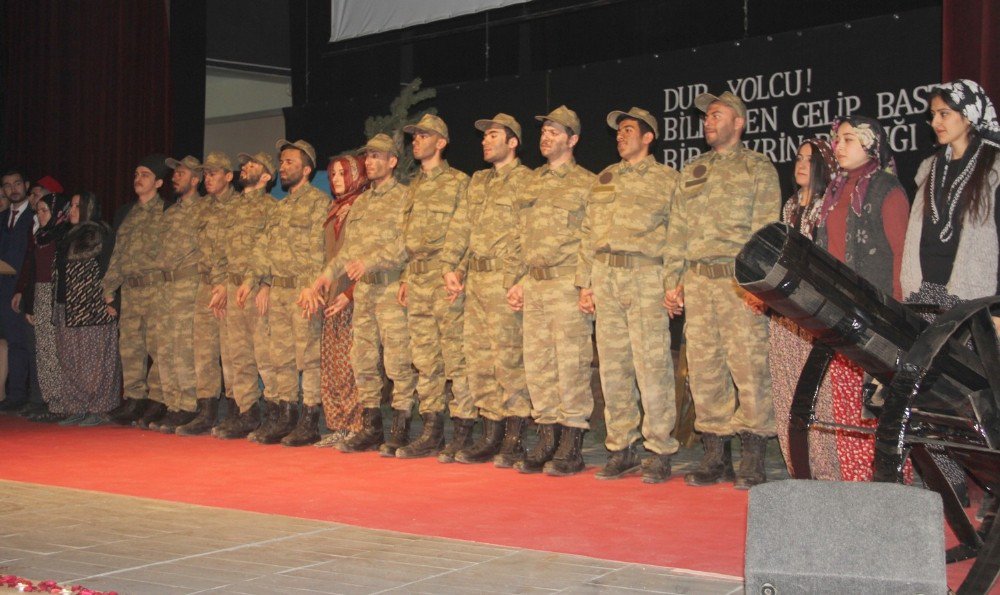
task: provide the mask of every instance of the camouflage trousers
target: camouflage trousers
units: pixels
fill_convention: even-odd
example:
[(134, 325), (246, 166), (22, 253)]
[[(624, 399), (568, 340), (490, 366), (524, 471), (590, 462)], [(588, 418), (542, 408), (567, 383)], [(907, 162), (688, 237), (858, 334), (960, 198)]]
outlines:
[(592, 280), (596, 311), (596, 334), (598, 351), (600, 355), (600, 374), (605, 403), (605, 418), (607, 429), (606, 447), (611, 451), (623, 450), (642, 437), (646, 450), (660, 454), (672, 454), (678, 450), (680, 444), (670, 435), (674, 428), (676, 413), (674, 375), (670, 346), (669, 317), (663, 305), (663, 272), (660, 266), (642, 266), (633, 269), (610, 267), (599, 262), (594, 262)]
[(227, 294), (229, 298), (226, 310), (225, 322), (226, 328), (226, 356), (228, 360), (228, 383), (232, 388), (235, 400), (241, 411), (246, 411), (261, 398), (261, 392), (258, 377), (257, 358), (255, 338), (260, 318), (252, 295), (241, 308), (235, 303), (235, 295), (240, 286), (227, 281)]
[(463, 336), (469, 386), (473, 399), (483, 417), (496, 421), (513, 416), (530, 417), (531, 407), (524, 371), (522, 339), (522, 313), (510, 311), (507, 300), (502, 271), (470, 271), (466, 283), (466, 310)]
[(538, 280), (528, 277), (524, 282), (524, 329), (523, 346), (525, 374), (532, 408), (532, 415), (537, 424), (558, 424), (569, 427), (589, 429), (588, 421), (594, 406), (594, 401), (590, 383), (593, 348), (591, 340), (593, 329), (590, 317), (579, 310), (578, 301), (579, 290), (574, 286), (572, 272), (563, 277), (547, 280)]
[(443, 412), (446, 406), (445, 397), (446, 380), (452, 380), (453, 400), (450, 404), (451, 416), (466, 419), (474, 419), (477, 414), (470, 395), (465, 368), (465, 360), (462, 345), (464, 302), (464, 293), (453, 302), (449, 302), (439, 266), (435, 263), (428, 272), (408, 275), (407, 314), (412, 360), (419, 374), (416, 389), (420, 402), (419, 409), (421, 414)]
[[(263, 392), (265, 400), (278, 401), (277, 384), (274, 359), (270, 354), (270, 344), (271, 338), (269, 316), (269, 312), (262, 317), (258, 316), (254, 327), (253, 342), (253, 351), (255, 355), (257, 371), (264, 386)], [(245, 308), (256, 307), (255, 301), (252, 305), (250, 300), (255, 298), (257, 294), (252, 294), (252, 298), (248, 298)]]
[(306, 319), (302, 317), (302, 311), (296, 304), (301, 288), (272, 287), (270, 291), (268, 316), (270, 338), (267, 356), (273, 367), (275, 394), (278, 400), (297, 402), (301, 378), (302, 403), (306, 406), (321, 406), (320, 342), (322, 331), (322, 313), (318, 312)]
[(712, 279), (689, 272), (684, 277), (686, 321), (685, 326), (690, 386), (695, 405), (697, 430), (727, 436), (744, 430), (767, 436), (776, 435), (768, 358), (768, 318), (752, 310), (745, 300), (746, 294), (731, 277)]
[[(195, 365), (196, 389), (197, 398), (201, 399), (218, 397), (223, 386), (224, 371), (221, 358), (222, 347), (221, 340), (221, 329), (224, 323), (217, 319), (209, 308), (212, 286), (202, 281), (198, 286), (194, 312), (193, 346)], [(232, 398), (232, 390), (228, 381), (225, 384), (226, 396)]]
[[(134, 288), (123, 285), (121, 289), (121, 308), (119, 322), (119, 352), (122, 364), (123, 384), (123, 397), (137, 399), (148, 399), (163, 403), (164, 399), (156, 355), (156, 337), (159, 323), (158, 319), (163, 313), (157, 310), (160, 303), (158, 296), (162, 288), (160, 285)], [(152, 367), (148, 364), (152, 357)]]
[(195, 305), (200, 280), (197, 276), (161, 284), (160, 327), (158, 331), (156, 348), (160, 371), (165, 404), (172, 409), (191, 412), (197, 410), (197, 402), (194, 347)]
[(393, 381), (392, 409), (410, 412), (415, 402), (417, 375), (413, 367), (410, 349), (410, 337), (407, 322), (407, 310), (397, 303), (399, 283), (373, 284), (359, 282), (355, 285), (352, 331), (351, 363), (354, 371), (359, 401), (364, 408), (376, 408), (380, 406), (383, 383), (379, 363), (380, 348), (383, 353), (383, 362), (386, 375)]

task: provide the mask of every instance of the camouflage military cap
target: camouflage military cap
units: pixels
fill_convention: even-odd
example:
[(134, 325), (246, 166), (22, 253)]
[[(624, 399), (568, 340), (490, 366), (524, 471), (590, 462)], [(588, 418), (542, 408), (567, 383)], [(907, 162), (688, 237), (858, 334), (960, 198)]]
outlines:
[(733, 109), (736, 113), (738, 117), (745, 119), (746, 117), (747, 109), (744, 103), (739, 97), (728, 91), (727, 91), (718, 96), (708, 93), (699, 94), (694, 101), (696, 107), (701, 111), (707, 113), (708, 108), (712, 103), (719, 102)]
[(384, 133), (379, 133), (373, 137), (362, 147), (361, 152), (374, 151), (385, 152), (398, 157), (399, 155), (399, 149), (395, 141), (388, 135)]
[(264, 170), (273, 177), (275, 173), (275, 168), (273, 158), (271, 155), (262, 151), (252, 155), (245, 153), (238, 153), (238, 159), (241, 165), (251, 161), (258, 163), (263, 166)]
[(547, 115), (536, 115), (535, 119), (542, 122), (549, 121), (555, 122), (563, 126), (568, 130), (570, 135), (579, 135), (581, 130), (580, 121), (575, 111), (562, 104)]
[(311, 144), (301, 139), (297, 140), (294, 142), (284, 139), (279, 139), (274, 146), (280, 151), (290, 147), (298, 149), (307, 155), (311, 162), (305, 165), (315, 168), (316, 160), (316, 154), (315, 150)]
[(201, 168), (206, 171), (211, 170), (218, 170), (233, 171), (233, 167), (231, 159), (224, 152), (218, 151), (213, 151), (208, 154)]
[(449, 140), (448, 129), (443, 120), (438, 116), (431, 114), (424, 114), (417, 124), (408, 125), (403, 128), (404, 132), (412, 134), (420, 131), (440, 134), (445, 140)]
[(650, 126), (654, 134), (654, 138), (659, 138), (659, 132), (657, 120), (651, 113), (644, 109), (636, 107), (632, 107), (626, 112), (616, 110), (609, 113), (607, 117), (607, 122), (610, 127), (617, 130), (619, 121), (624, 117), (641, 121)]
[(480, 119), (475, 122), (475, 128), (484, 132), (494, 125), (504, 126), (510, 129), (520, 142), (522, 135), (522, 130), (520, 124), (511, 116), (504, 113), (498, 113), (491, 119)]
[(164, 161), (169, 168), (176, 170), (178, 167), (183, 166), (199, 176), (202, 175), (203, 167), (199, 160), (193, 156), (189, 155), (180, 160), (169, 158)]

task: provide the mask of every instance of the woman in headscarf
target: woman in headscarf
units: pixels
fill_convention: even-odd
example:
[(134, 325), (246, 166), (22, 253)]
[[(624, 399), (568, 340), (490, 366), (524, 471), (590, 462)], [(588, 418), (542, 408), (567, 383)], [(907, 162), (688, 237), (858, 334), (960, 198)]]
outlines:
[[(326, 305), (321, 348), (321, 388), (324, 414), (327, 427), (331, 432), (315, 445), (321, 447), (333, 446), (360, 429), (361, 407), (357, 399), (355, 380), (349, 357), (351, 346), (351, 328), (354, 284), (345, 275), (331, 286), (325, 301)], [(327, 170), (334, 199), (328, 212), (325, 225), (327, 262), (337, 255), (344, 242), (348, 214), (355, 200), (369, 185), (363, 158), (356, 156), (341, 156), (331, 160)]]
[[(773, 313), (770, 320), (770, 344), (769, 363), (771, 372), (777, 435), (789, 472), (793, 472), (789, 454), (788, 426), (791, 402), (798, 379), (812, 345), (811, 337), (791, 321)], [(797, 152), (794, 169), (794, 178), (798, 189), (786, 202), (782, 210), (782, 221), (811, 239), (818, 220), (825, 190), (833, 174), (838, 168), (831, 146), (826, 140), (815, 138), (803, 141)], [(812, 432), (810, 436), (811, 471), (814, 477), (821, 479), (832, 479), (835, 473), (825, 463), (831, 459), (830, 453), (835, 453), (836, 446), (831, 434), (824, 432)], [(830, 384), (825, 381), (820, 389), (824, 396), (819, 399), (829, 407)], [(831, 411), (818, 411), (820, 416), (833, 417)]]
[[(65, 414), (52, 408), (53, 402), (57, 402), (64, 390), (62, 373), (57, 354), (52, 313), (53, 290), (52, 276), (57, 236), (67, 227), (65, 208), (68, 201), (58, 194), (50, 193), (42, 197), (35, 207), (40, 228), (31, 237), (11, 305), (17, 311), (22, 311), (30, 324), (34, 326), (36, 346), (36, 363), (42, 398), (48, 408), (29, 417), (33, 421), (54, 422), (68, 419)], [(71, 418), (74, 423), (83, 419), (81, 415)]]
[[(877, 120), (862, 116), (848, 116), (834, 120), (831, 134), (833, 148), (840, 170), (828, 187), (824, 196), (815, 242), (884, 292), (901, 301), (900, 272), (909, 205), (905, 192), (895, 174), (895, 164), (884, 129)], [(862, 401), (863, 369), (838, 354), (829, 367), (828, 377), (832, 387), (832, 412), (835, 423), (851, 426), (875, 428), (877, 421), (864, 415)], [(869, 481), (873, 476), (874, 436), (838, 428), (836, 432), (836, 460), (827, 462), (840, 470), (833, 478), (848, 481)]]
[(57, 350), (64, 376), (66, 389), (61, 399), (60, 410), (70, 414), (85, 414), (79, 425), (96, 425), (104, 422), (106, 413), (119, 405), (121, 392), (121, 370), (118, 350), (117, 321), (109, 312), (102, 297), (101, 280), (107, 269), (114, 243), (111, 228), (100, 220), (99, 204), (94, 193), (84, 192), (71, 198), (68, 216), (69, 229), (57, 243), (55, 262), (55, 299), (54, 314)]
[[(900, 283), (907, 303), (938, 306), (939, 311), (945, 311), (964, 301), (998, 294), (1000, 279), (998, 230), (1000, 226), (996, 204), (1000, 194), (1000, 127), (994, 105), (983, 89), (975, 81), (960, 79), (936, 87), (930, 94), (930, 122), (940, 148), (921, 163), (916, 176), (917, 190), (906, 234)], [(932, 453), (959, 495), (966, 495), (965, 472), (943, 453)], [(926, 318), (933, 319), (933, 313), (924, 313)]]

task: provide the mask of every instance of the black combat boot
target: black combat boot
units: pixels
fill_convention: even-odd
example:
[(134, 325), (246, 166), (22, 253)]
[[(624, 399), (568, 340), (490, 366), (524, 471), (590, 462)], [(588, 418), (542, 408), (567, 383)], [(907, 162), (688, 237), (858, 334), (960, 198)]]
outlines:
[(462, 463), (471, 464), (484, 463), (490, 460), (499, 452), (504, 436), (504, 422), (483, 418), (483, 434), (477, 442), (466, 448), (459, 450), (455, 455), (454, 460)]
[(538, 441), (532, 450), (527, 454), (523, 460), (515, 463), (514, 468), (522, 473), (538, 473), (542, 471), (545, 465), (554, 455), (556, 451), (562, 426), (555, 424), (538, 424), (537, 429)]
[(766, 482), (766, 475), (764, 466), (767, 437), (747, 432), (740, 432), (741, 444), (741, 460), (734, 484), (735, 489), (748, 490), (756, 485)]
[(218, 398), (217, 414), (215, 423), (212, 427), (213, 430), (218, 427), (228, 419), (240, 416), (239, 408), (234, 399), (225, 396)]
[(436, 455), (444, 443), (444, 413), (426, 413), (422, 415), (423, 424), (422, 433), (418, 438), (407, 446), (397, 449), (395, 457), (404, 459), (419, 458)]
[(321, 410), (321, 406), (317, 405), (311, 406), (304, 406), (297, 425), (293, 431), (280, 440), (283, 446), (296, 447), (308, 445), (317, 442), (320, 438), (319, 428), (318, 427)]
[(438, 454), (437, 460), (442, 463), (450, 463), (454, 462), (456, 453), (461, 450), (470, 446), (473, 430), (476, 419), (457, 418), (452, 418), (453, 430), (452, 438)]
[(671, 455), (664, 454), (650, 453), (650, 455), (643, 459), (641, 465), (642, 479), (643, 483), (652, 484), (660, 483), (666, 480), (670, 477), (672, 472), (671, 459)]
[(234, 406), (227, 418), (212, 429), (211, 434), (220, 439), (240, 439), (245, 438), (259, 427), (261, 423), (261, 406), (255, 402), (246, 412), (240, 413)]
[(523, 445), (523, 438), (524, 430), (532, 419), (525, 417), (520, 417), (512, 416), (505, 419), (505, 431), (500, 450), (493, 460), (495, 467), (500, 468), (511, 468), (518, 462), (522, 461), (525, 457), (525, 451)]
[(249, 439), (260, 444), (277, 444), (296, 427), (298, 416), (297, 403), (290, 401), (281, 401), (276, 404), (277, 412), (273, 423), (266, 433), (260, 429), (250, 434)]
[(559, 477), (573, 475), (583, 470), (585, 465), (582, 455), (582, 444), (585, 430), (580, 428), (563, 426), (561, 432), (558, 448), (550, 461), (545, 464), (543, 470), (547, 475)]
[(379, 448), (380, 455), (384, 457), (395, 457), (398, 449), (406, 446), (409, 442), (409, 435), (411, 419), (409, 411), (393, 409), (392, 422), (388, 438)]
[(629, 474), (636, 472), (640, 469), (640, 458), (637, 449), (637, 444), (634, 442), (626, 448), (621, 450), (611, 452), (609, 457), (604, 467), (595, 474), (595, 478), (604, 480), (611, 479), (617, 479)]
[(697, 469), (685, 475), (684, 480), (687, 485), (696, 486), (702, 486), (713, 485), (717, 483), (734, 481), (735, 475), (732, 465), (731, 441), (732, 435), (722, 435), (707, 433), (702, 433), (702, 440), (705, 451)]
[(179, 426), (189, 423), (197, 415), (196, 412), (176, 411), (171, 410), (154, 424), (151, 424), (150, 429), (154, 429), (162, 433), (173, 434)]
[(246, 437), (249, 441), (255, 442), (259, 442), (261, 436), (269, 435), (273, 433), (278, 421), (278, 417), (280, 405), (278, 401), (264, 400), (260, 423), (255, 429), (247, 434)]
[(187, 423), (177, 427), (176, 434), (188, 436), (199, 435), (206, 433), (212, 429), (217, 415), (219, 402), (218, 398), (205, 398), (198, 400), (197, 414), (194, 419)]
[(143, 399), (126, 398), (121, 405), (110, 412), (109, 418), (114, 424), (129, 426), (136, 422), (143, 415), (147, 401)]
[(150, 429), (150, 425), (158, 422), (161, 418), (165, 416), (168, 410), (166, 406), (162, 403), (154, 401), (149, 401), (141, 417), (136, 421), (136, 425), (141, 428)]
[(346, 440), (333, 446), (342, 452), (349, 453), (376, 450), (384, 442), (382, 417), (380, 407), (362, 409), (362, 429)]

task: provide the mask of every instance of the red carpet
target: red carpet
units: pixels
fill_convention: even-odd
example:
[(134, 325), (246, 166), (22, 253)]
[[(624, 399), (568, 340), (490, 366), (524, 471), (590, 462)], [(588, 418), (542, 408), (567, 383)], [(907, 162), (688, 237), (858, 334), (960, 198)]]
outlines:
[[(742, 576), (746, 525), (747, 495), (727, 485), (696, 489), (685, 486), (679, 477), (654, 487), (640, 483), (638, 476), (616, 481), (595, 481), (592, 468), (577, 477), (561, 478), (523, 474), (486, 465), (444, 465), (428, 459), (409, 461), (382, 458), (374, 453), (347, 455), (328, 449), (262, 446), (243, 441), (222, 441), (209, 437), (186, 438), (120, 427), (79, 428), (38, 424), (0, 415), (0, 479), (66, 487), (337, 522), (366, 527), (737, 576)], [(949, 567), (949, 583), (957, 587), (972, 561)]]

